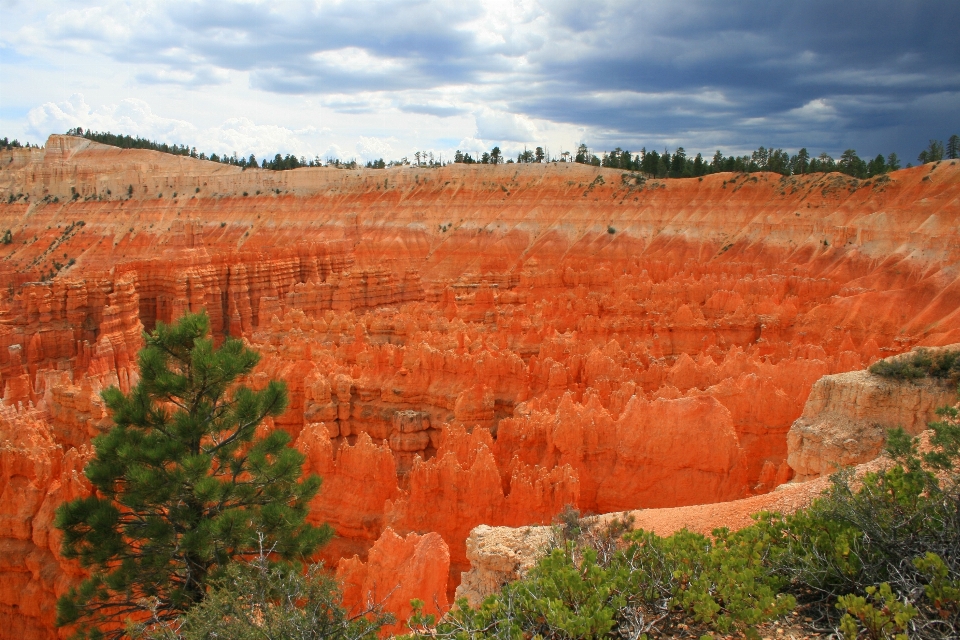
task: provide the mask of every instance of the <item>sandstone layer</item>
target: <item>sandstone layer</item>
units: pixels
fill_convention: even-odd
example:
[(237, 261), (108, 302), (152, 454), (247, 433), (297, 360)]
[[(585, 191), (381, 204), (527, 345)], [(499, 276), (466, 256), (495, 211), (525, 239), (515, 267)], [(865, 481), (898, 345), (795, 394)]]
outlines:
[(53, 602), (81, 573), (61, 556), (52, 517), (56, 504), (89, 491), (81, 472), (93, 436), (111, 423), (98, 393), (112, 384), (126, 390), (136, 381), (141, 332), (189, 311), (207, 310), (216, 337), (240, 336), (264, 356), (250, 384), (281, 377), (290, 389), (290, 410), (263, 428), (287, 430), (325, 483), (311, 517), (331, 524), (339, 535), (319, 556), (351, 579), (361, 602), (370, 577), (425, 563), (424, 575), (448, 574), (445, 585), (404, 581), (397, 602), (445, 590), (448, 603), (469, 563), (466, 539), (475, 526), (547, 524), (567, 503), (593, 513), (712, 503), (762, 494), (791, 479), (786, 436), (820, 377), (862, 369), (878, 358), (921, 346), (960, 342), (960, 164), (946, 161), (864, 182), (840, 175), (715, 174), (699, 180), (648, 180), (639, 175), (575, 164), (419, 167), (351, 171), (320, 167), (281, 172), (250, 170), (141, 150), (120, 150), (77, 138), (52, 136), (44, 149), (0, 151), (0, 235), (10, 228), (13, 240), (0, 251), (0, 637), (53, 638)]
[(476, 607), (489, 595), (499, 591), (503, 585), (521, 578), (545, 555), (556, 541), (555, 531), (551, 526), (493, 527), (479, 525), (472, 530), (466, 541), (467, 557), (470, 561), (471, 567), (469, 571), (462, 574), (462, 580), (456, 591), (456, 599), (466, 598), (471, 606)]
[[(873, 460), (881, 454), (889, 430), (900, 427), (911, 435), (918, 435), (929, 423), (938, 420), (936, 409), (956, 403), (957, 385), (950, 380), (933, 378), (905, 381), (881, 377), (866, 371), (855, 371), (823, 377), (814, 384), (802, 414), (792, 425), (787, 435), (788, 464), (794, 472), (794, 481), (802, 481), (832, 474), (841, 468)], [(960, 344), (943, 346), (951, 351), (960, 350)], [(893, 356), (889, 359), (897, 359), (904, 356)]]

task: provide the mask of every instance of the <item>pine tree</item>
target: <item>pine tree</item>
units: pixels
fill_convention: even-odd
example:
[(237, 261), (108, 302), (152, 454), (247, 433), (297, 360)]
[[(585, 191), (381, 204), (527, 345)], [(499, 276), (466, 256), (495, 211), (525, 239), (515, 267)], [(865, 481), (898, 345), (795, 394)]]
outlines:
[(944, 154), (944, 146), (942, 142), (934, 139), (931, 139), (927, 148), (918, 155), (918, 161), (924, 164), (942, 161)]
[(948, 159), (957, 159), (960, 155), (960, 136), (954, 134), (949, 137), (946, 148), (946, 154)]
[(275, 380), (256, 392), (236, 382), (253, 370), (260, 357), (240, 341), (228, 338), (218, 350), (208, 336), (209, 319), (205, 313), (189, 314), (173, 325), (158, 324), (139, 354), (140, 380), (127, 396), (114, 386), (102, 393), (116, 426), (94, 439), (95, 456), (84, 470), (96, 493), (60, 506), (55, 525), (64, 532), (62, 554), (91, 570), (90, 577), (58, 601), (57, 626), (77, 624), (79, 637), (121, 636), (127, 620), (140, 620), (149, 615), (162, 622), (172, 620), (205, 598), (208, 582), (236, 559), (267, 547), (279, 558), (298, 559), (311, 553), (331, 536), (329, 527), (313, 527), (305, 522), (309, 502), (322, 482), (318, 476), (302, 477), (303, 455), (289, 446), (290, 437), (280, 429), (258, 438), (256, 430), (265, 417), (281, 415), (288, 403), (284, 384)]
[(792, 161), (794, 174), (806, 174), (808, 171), (810, 158), (808, 150), (805, 147), (800, 149)]
[(711, 171), (715, 173), (715, 172), (719, 172), (724, 170), (724, 157), (721, 151), (718, 149), (714, 155), (711, 164)]
[(589, 164), (589, 149), (585, 143), (581, 143), (578, 148), (577, 153), (575, 157), (575, 162), (578, 163)]

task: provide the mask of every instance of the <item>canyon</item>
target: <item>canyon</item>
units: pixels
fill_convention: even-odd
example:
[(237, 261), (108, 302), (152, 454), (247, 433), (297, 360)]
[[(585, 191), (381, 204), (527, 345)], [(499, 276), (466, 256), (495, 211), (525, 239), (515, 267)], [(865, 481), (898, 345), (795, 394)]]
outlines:
[[(365, 169), (307, 168), (280, 172), (236, 167), (150, 151), (118, 149), (70, 136), (52, 136), (43, 148), (0, 150), (0, 234), (11, 232), (0, 259), (0, 638), (53, 639), (55, 599), (82, 575), (82, 568), (62, 557), (53, 518), (57, 505), (91, 491), (82, 472), (94, 436), (112, 424), (99, 394), (113, 384), (126, 392), (137, 380), (136, 356), (144, 333), (189, 311), (207, 311), (215, 338), (240, 337), (263, 356), (248, 385), (283, 379), (291, 396), (288, 411), (262, 428), (286, 430), (324, 483), (311, 508), (311, 520), (331, 524), (337, 535), (318, 555), (343, 581), (346, 606), (358, 610), (372, 597), (403, 618), (414, 596), (440, 612), (451, 602), (471, 559), (467, 541), (473, 528), (548, 524), (567, 505), (595, 514), (721, 503), (765, 495), (787, 482), (818, 477), (826, 468), (827, 443), (794, 429), (816, 384), (825, 407), (857, 398), (866, 417), (874, 395), (830, 394), (828, 377), (862, 370), (878, 359), (915, 348), (960, 343), (960, 162), (947, 160), (861, 181), (844, 175), (713, 174), (700, 179), (655, 180), (630, 172), (570, 163)], [(790, 438), (802, 453), (788, 461)]]

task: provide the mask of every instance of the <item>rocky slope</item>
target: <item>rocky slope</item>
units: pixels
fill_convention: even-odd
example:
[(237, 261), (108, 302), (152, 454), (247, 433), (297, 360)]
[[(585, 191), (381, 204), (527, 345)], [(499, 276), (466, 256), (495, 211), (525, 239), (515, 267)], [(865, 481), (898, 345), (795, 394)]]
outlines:
[(76, 138), (52, 136), (43, 150), (0, 151), (0, 234), (11, 229), (12, 242), (0, 245), (0, 613), (0, 637), (52, 638), (53, 601), (79, 573), (58, 555), (58, 537), (51, 525), (54, 505), (87, 490), (81, 472), (92, 435), (109, 423), (98, 394), (106, 386), (135, 384), (140, 332), (189, 310), (206, 309), (217, 335), (241, 336), (264, 355), (252, 385), (279, 376), (290, 386), (291, 409), (267, 427), (286, 429), (325, 480), (312, 517), (332, 524), (339, 537), (323, 551), (362, 603), (378, 575), (434, 577), (403, 584), (397, 600), (449, 601), (468, 563), (466, 540), (472, 527), (547, 523), (568, 503), (592, 512), (711, 503), (764, 493), (790, 479), (786, 436), (817, 380), (917, 346), (960, 342), (959, 164), (945, 161), (862, 182), (843, 176), (712, 175), (701, 179), (653, 181), (619, 171), (576, 165), (451, 166), (431, 169), (253, 171), (146, 151), (116, 149)]

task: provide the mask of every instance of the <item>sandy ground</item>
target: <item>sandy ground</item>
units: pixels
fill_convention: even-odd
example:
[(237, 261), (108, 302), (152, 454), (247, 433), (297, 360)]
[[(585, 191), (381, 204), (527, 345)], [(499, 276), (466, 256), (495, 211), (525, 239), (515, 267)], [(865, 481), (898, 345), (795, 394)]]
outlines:
[[(752, 515), (764, 511), (773, 511), (787, 514), (792, 513), (807, 506), (830, 486), (830, 478), (824, 477), (806, 482), (784, 484), (769, 493), (728, 502), (669, 508), (647, 509), (600, 515), (597, 520), (604, 522), (629, 515), (633, 517), (633, 527), (655, 532), (663, 537), (685, 528), (698, 533), (709, 534), (716, 528), (725, 527), (735, 530), (748, 526), (754, 522)], [(886, 458), (879, 458), (873, 461), (859, 465), (855, 469), (856, 476), (879, 470), (889, 462)]]

